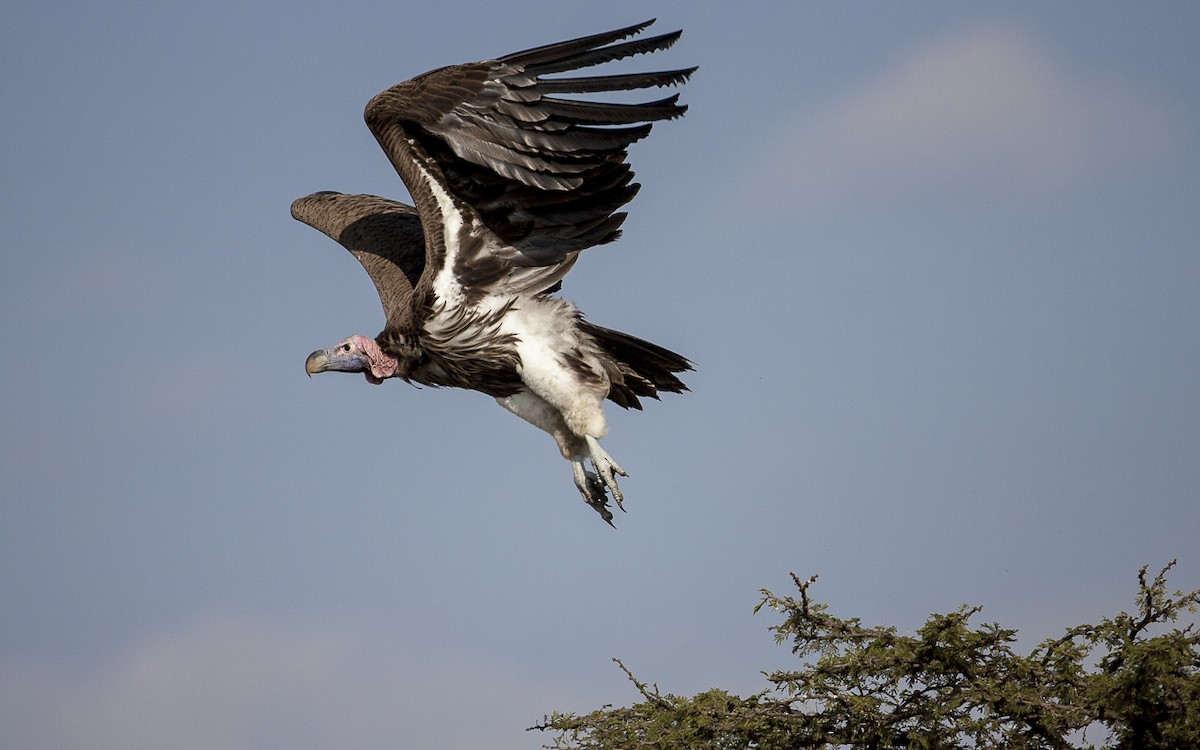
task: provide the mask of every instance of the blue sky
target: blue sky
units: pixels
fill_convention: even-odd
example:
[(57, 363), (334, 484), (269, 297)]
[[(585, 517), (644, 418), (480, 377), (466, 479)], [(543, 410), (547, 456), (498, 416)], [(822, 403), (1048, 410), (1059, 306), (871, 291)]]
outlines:
[[(582, 711), (637, 698), (611, 656), (668, 692), (753, 691), (790, 656), (770, 641), (770, 614), (750, 615), (761, 587), (786, 590), (789, 571), (823, 576), (816, 590), (840, 614), (909, 627), (967, 601), (1032, 641), (1132, 605), (1136, 568), (1180, 558), (1176, 586), (1200, 587), (1200, 345), (1200, 58), (1200, 7), (1192, 3), (749, 3), (428, 3), (8, 3), (0, 13), (0, 178), (4, 183), (0, 337), (0, 745), (30, 749), (536, 747), (549, 738), (522, 731), (552, 709)], [(318, 189), (406, 195), (360, 118), (369, 96), (422, 71), (633, 23), (651, 15), (684, 38), (649, 66), (702, 68), (684, 91), (688, 117), (662, 125), (631, 153), (642, 187), (620, 243), (587, 252), (564, 289), (594, 320), (677, 349), (697, 362), (689, 394), (611, 417), (606, 447), (631, 474), (615, 531), (581, 503), (552, 441), (476, 394), (303, 375), (305, 355), (355, 332), (375, 334), (383, 320), (369, 280), (348, 253), (288, 216), (290, 200)]]

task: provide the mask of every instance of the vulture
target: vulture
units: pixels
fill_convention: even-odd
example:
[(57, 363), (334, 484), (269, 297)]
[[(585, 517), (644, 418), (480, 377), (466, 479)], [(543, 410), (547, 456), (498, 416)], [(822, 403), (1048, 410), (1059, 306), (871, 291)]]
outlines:
[(684, 115), (678, 94), (641, 102), (605, 102), (586, 95), (682, 85), (697, 68), (642, 73), (576, 74), (581, 69), (671, 47), (682, 32), (636, 38), (651, 22), (522, 51), (494, 59), (435, 69), (377, 94), (365, 105), (364, 120), (409, 191), (415, 206), (376, 196), (321, 191), (294, 201), (291, 216), (334, 239), (360, 261), (376, 287), (387, 322), (378, 336), (353, 335), (332, 347), (313, 352), (305, 361), (308, 375), (329, 371), (362, 373), (372, 385), (393, 377), (424, 386), (472, 389), (493, 397), (502, 407), (551, 435), (572, 469), (574, 482), (584, 501), (612, 525), (609, 497), (624, 511), (617, 476), (629, 475), (598, 443), (608, 432), (602, 401), (640, 410), (642, 398), (688, 390), (676, 374), (693, 369), (689, 359), (648, 341), (589, 322), (572, 303), (558, 296), (563, 280), (585, 249), (617, 239), (626, 214), (619, 211), (639, 191), (626, 156), (629, 145), (649, 135), (653, 123)]

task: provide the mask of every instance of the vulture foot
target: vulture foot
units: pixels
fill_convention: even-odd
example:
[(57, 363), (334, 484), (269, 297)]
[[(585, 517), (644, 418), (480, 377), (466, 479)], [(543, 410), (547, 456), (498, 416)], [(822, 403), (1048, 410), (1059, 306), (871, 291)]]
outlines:
[(596, 439), (590, 436), (585, 436), (594, 469), (598, 480), (611, 495), (620, 510), (624, 513), (623, 496), (616, 480), (616, 475), (628, 476), (627, 472), (619, 466), (611, 456), (601, 447)]
[(616, 480), (616, 476), (628, 476), (627, 472), (618, 465), (593, 437), (585, 436), (589, 455), (594, 471), (587, 470), (584, 465), (584, 460), (582, 456), (572, 458), (573, 473), (576, 485), (585, 502), (600, 514), (603, 519), (611, 525), (613, 516), (608, 501), (610, 494), (619, 509), (624, 513), (623, 496)]
[(594, 473), (585, 469), (582, 460), (572, 460), (572, 466), (576, 484), (585, 503), (597, 511), (607, 523), (612, 526), (613, 515), (609, 509), (608, 500), (604, 485), (600, 478)]

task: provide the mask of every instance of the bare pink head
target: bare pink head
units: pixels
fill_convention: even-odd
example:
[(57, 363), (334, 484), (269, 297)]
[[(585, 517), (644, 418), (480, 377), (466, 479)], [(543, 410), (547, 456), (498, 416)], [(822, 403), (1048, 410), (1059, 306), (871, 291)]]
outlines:
[(374, 384), (381, 384), (384, 379), (395, 376), (398, 366), (397, 360), (384, 352), (374, 340), (356, 333), (334, 347), (313, 352), (306, 361), (306, 371), (310, 376), (316, 373), (328, 371), (351, 372), (362, 372), (368, 381)]

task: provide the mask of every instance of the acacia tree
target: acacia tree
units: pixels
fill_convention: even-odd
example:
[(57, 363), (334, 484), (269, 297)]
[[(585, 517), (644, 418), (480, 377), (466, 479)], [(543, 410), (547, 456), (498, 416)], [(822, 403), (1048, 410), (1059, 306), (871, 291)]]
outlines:
[(1185, 612), (1196, 612), (1200, 591), (1168, 593), (1166, 577), (1174, 561), (1149, 580), (1144, 566), (1139, 573), (1136, 613), (1123, 612), (1096, 625), (1079, 625), (1023, 654), (1015, 652), (1016, 631), (993, 624), (971, 625), (979, 607), (932, 615), (914, 635), (900, 635), (894, 627), (865, 627), (858, 618), (839, 619), (809, 595), (817, 576), (804, 580), (793, 574), (797, 596), (780, 597), (764, 589), (755, 613), (764, 608), (782, 614), (783, 622), (770, 627), (779, 643), (790, 642), (800, 666), (766, 674), (770, 686), (745, 698), (715, 689), (687, 698), (664, 693), (639, 680), (617, 659), (642, 699), (631, 707), (605, 707), (585, 715), (554, 713), (532, 728), (557, 733), (549, 747), (558, 750), (632, 750), (643, 748), (722, 750), (942, 749), (959, 748), (1031, 750), (1104, 747), (1116, 750), (1200, 749), (1200, 636), (1193, 624), (1168, 629)]

